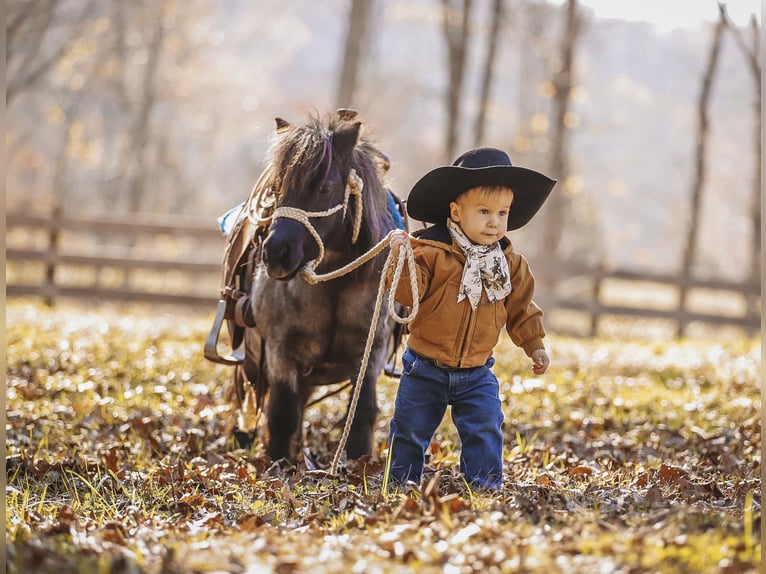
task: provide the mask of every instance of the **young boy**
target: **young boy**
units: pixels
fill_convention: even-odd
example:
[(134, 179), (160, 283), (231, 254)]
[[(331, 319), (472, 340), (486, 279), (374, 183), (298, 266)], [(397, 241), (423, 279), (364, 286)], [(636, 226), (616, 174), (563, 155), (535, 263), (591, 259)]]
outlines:
[[(419, 180), (409, 194), (407, 205), (410, 217), (435, 225), (413, 234), (412, 242), (417, 271), (420, 310), (409, 326), (408, 344), (402, 357), (403, 373), (399, 384), (389, 438), (391, 462), (390, 475), (395, 484), (421, 480), (425, 452), (449, 404), (461, 442), (460, 470), (471, 487), (500, 489), (502, 481), (503, 414), (499, 397), (499, 384), (492, 370), (492, 352), (504, 327), (513, 341), (533, 360), (532, 372), (541, 376), (547, 369), (550, 361), (542, 341), (544, 334), (541, 309), (533, 302), (534, 280), (525, 257), (514, 252), (505, 232), (525, 226), (542, 205), (557, 182), (531, 169), (514, 166), (505, 152), (492, 148), (476, 148), (465, 153), (451, 165), (434, 169)], [(394, 296), (405, 307), (413, 304), (409, 279), (403, 277)], [(408, 237), (403, 231), (392, 236), (391, 247), (395, 255)]]

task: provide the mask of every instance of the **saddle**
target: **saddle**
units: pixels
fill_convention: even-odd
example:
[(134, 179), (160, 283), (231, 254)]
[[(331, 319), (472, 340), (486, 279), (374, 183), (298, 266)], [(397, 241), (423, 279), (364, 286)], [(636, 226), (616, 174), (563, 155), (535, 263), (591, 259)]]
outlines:
[[(246, 201), (232, 208), (219, 218), (219, 225), (222, 233), (228, 238), (224, 251), (222, 265), (220, 295), (213, 325), (204, 345), (204, 357), (215, 363), (231, 365), (241, 365), (245, 360), (244, 337), (246, 327), (255, 327), (252, 316), (249, 295), (255, 266), (260, 258), (261, 248), (270, 224), (275, 201), (270, 189), (263, 185), (268, 173), (264, 172)], [(223, 322), (226, 322), (230, 338), (230, 350), (222, 355), (218, 349)]]
[[(228, 238), (224, 251), (222, 265), (220, 295), (213, 324), (204, 344), (204, 358), (216, 363), (230, 365), (240, 365), (244, 363), (246, 354), (244, 342), (246, 328), (255, 326), (251, 311), (250, 292), (253, 274), (261, 256), (262, 246), (268, 231), (274, 209), (273, 195), (258, 192), (260, 186), (256, 186), (248, 200), (228, 211), (218, 219), (221, 230)], [(399, 377), (400, 373), (395, 366), (396, 353), (406, 332), (406, 324), (395, 323), (392, 338), (389, 345), (389, 356), (384, 371), (388, 376)], [(408, 229), (405, 202), (388, 189), (389, 207), (399, 229)], [(230, 349), (223, 353), (219, 352), (219, 342), (224, 322), (226, 323), (230, 341)]]

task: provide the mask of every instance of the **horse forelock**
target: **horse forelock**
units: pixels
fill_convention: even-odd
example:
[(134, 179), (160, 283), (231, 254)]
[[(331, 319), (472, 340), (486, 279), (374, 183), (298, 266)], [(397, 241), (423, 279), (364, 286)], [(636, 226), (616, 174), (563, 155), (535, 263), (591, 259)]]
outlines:
[(326, 179), (330, 169), (331, 161), (331, 133), (319, 124), (313, 122), (303, 126), (292, 126), (277, 138), (271, 149), (270, 158), (271, 163), (274, 167), (276, 192), (283, 198), (285, 193), (290, 190), (303, 190), (322, 183)]
[[(274, 173), (273, 185), (281, 203), (287, 200), (292, 203), (285, 195), (297, 190), (317, 189), (328, 178), (332, 165), (338, 169), (342, 177), (347, 178), (352, 168), (364, 182), (362, 194), (363, 208), (362, 212), (363, 220), (356, 248), (361, 252), (376, 244), (393, 226), (393, 216), (389, 213), (388, 193), (383, 181), (384, 175), (380, 165), (380, 158), (385, 157), (362, 131), (350, 154), (333, 157), (334, 150), (332, 144), (333, 134), (349, 128), (349, 122), (337, 117), (329, 117), (323, 121), (313, 116), (306, 125), (293, 125), (279, 133), (270, 150), (270, 160)], [(311, 210), (311, 206), (300, 205), (300, 207)]]

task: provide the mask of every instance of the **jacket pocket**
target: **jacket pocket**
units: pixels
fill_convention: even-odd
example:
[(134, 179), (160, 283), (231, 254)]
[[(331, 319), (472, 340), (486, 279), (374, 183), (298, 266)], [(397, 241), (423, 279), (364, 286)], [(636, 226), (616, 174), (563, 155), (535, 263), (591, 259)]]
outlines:
[(463, 305), (457, 304), (457, 300), (460, 283), (453, 281), (447, 281), (442, 289), (438, 289), (433, 296), (421, 302), (420, 312), (424, 314), (425, 319), (422, 323), (420, 337), (430, 343), (448, 356), (454, 356), (463, 320)]
[(503, 303), (497, 301), (491, 302), (483, 297), (476, 310), (476, 318), (471, 347), (469, 353), (478, 355), (491, 354), (492, 350), (496, 345), (499, 339), (499, 336), (505, 324), (507, 315)]

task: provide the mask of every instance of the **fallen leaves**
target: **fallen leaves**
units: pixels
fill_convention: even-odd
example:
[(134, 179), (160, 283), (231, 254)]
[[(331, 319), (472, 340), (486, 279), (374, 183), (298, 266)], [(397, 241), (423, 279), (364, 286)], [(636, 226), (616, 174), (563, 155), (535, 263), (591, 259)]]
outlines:
[[(210, 323), (188, 319), (182, 335), (178, 316), (142, 318), (118, 314), (52, 311), (9, 307), (6, 438), (8, 572), (61, 572), (65, 571), (202, 573), (223, 572), (380, 572), (400, 569), (423, 572), (560, 571), (754, 572), (760, 558), (760, 439), (759, 356), (756, 342), (727, 345), (681, 342), (660, 347), (644, 342), (591, 342), (555, 338), (556, 363), (544, 379), (524, 379), (525, 366), (512, 347), (499, 348), (497, 370), (506, 407), (506, 445), (504, 489), (497, 493), (470, 490), (457, 471), (460, 440), (448, 422), (439, 428), (429, 448), (424, 483), (382, 494), (386, 444), (380, 444), (373, 455), (344, 463), (338, 477), (327, 473), (345, 408), (343, 394), (321, 402), (307, 412), (305, 450), (298, 464), (272, 463), (257, 441), (252, 451), (234, 450), (225, 432), (231, 411), (223, 396), (229, 372), (202, 359), (199, 346)], [(379, 387), (382, 414), (375, 434), (385, 438), (395, 385), (383, 378)]]

